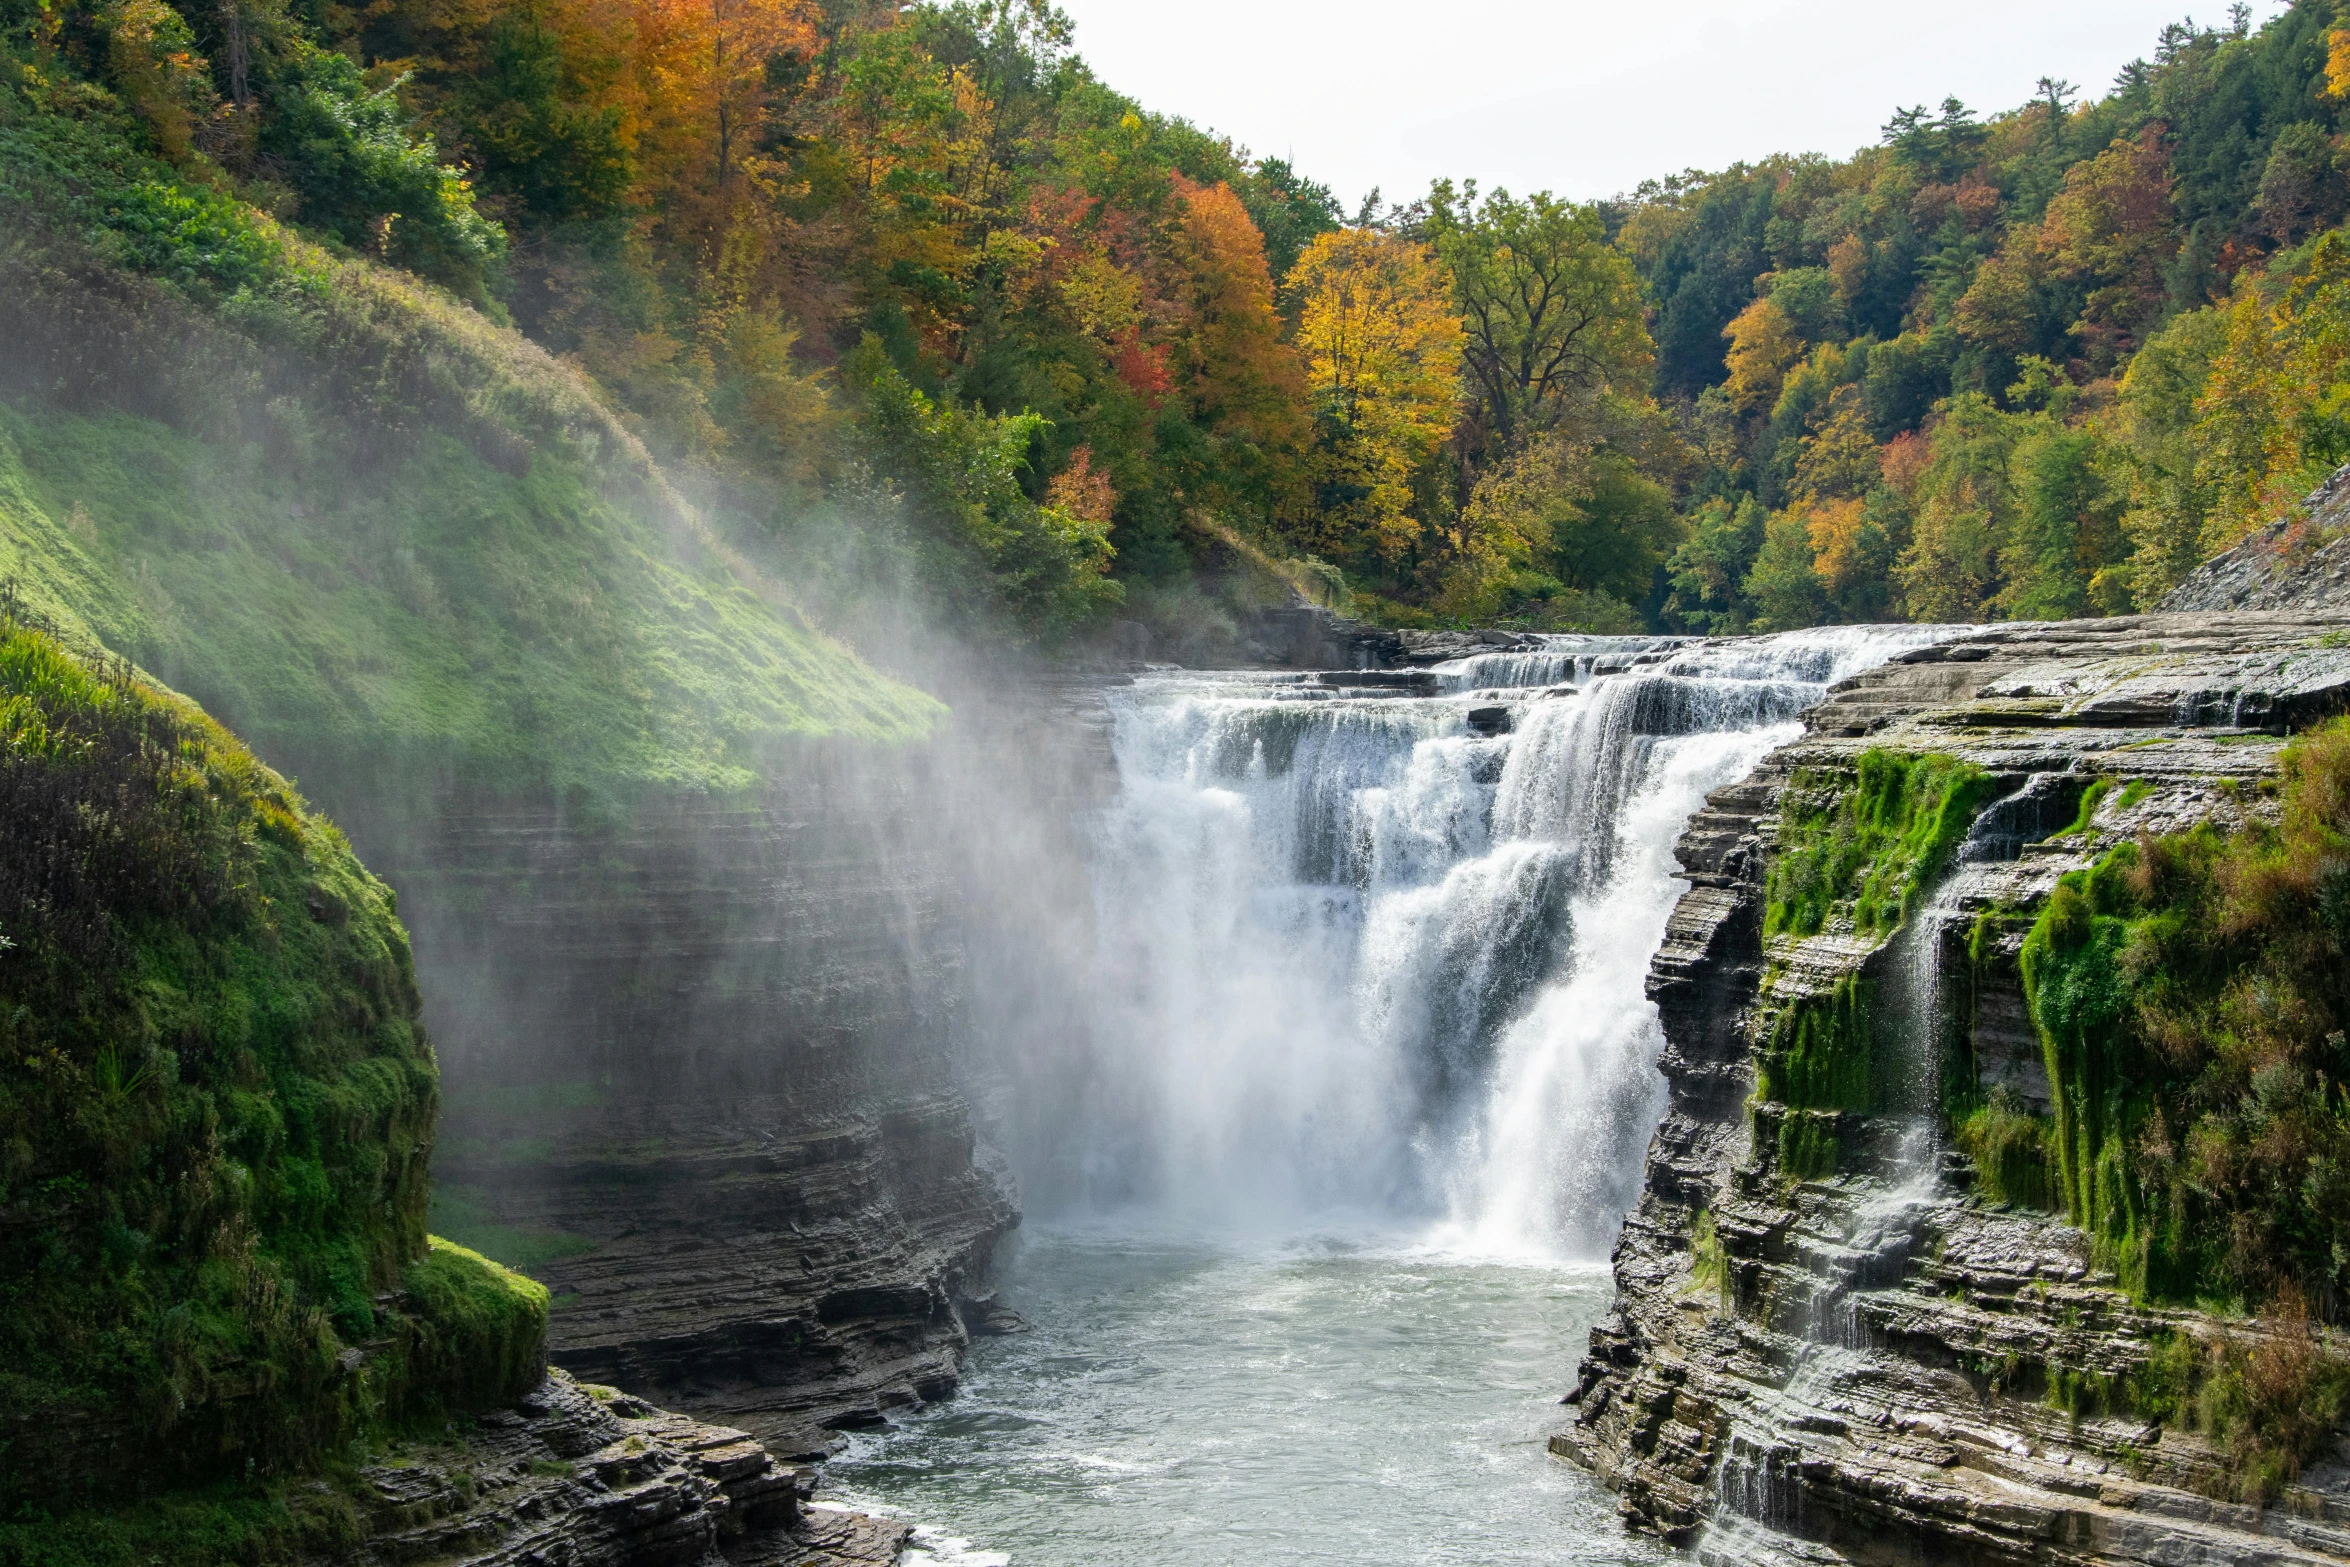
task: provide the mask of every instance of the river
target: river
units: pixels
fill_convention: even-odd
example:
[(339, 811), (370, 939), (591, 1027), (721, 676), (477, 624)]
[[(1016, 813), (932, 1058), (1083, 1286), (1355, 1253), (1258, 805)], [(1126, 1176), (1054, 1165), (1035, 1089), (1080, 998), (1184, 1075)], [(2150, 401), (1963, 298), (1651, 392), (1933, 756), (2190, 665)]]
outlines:
[(919, 1525), (914, 1561), (978, 1567), (1284, 1567), (1288, 1564), (1652, 1563), (1672, 1554), (1620, 1530), (1612, 1495), (1545, 1452), (1589, 1324), (1605, 1308), (1609, 1282), (1601, 1267), (1473, 1260), (1391, 1238), (1310, 1238), (1289, 1245), (1167, 1232), (1131, 1219), (1045, 1227), (1023, 1240), (1004, 1290), (1032, 1330), (976, 1346), (962, 1393), (881, 1433), (862, 1435), (826, 1471), (828, 1499), (893, 1513)]

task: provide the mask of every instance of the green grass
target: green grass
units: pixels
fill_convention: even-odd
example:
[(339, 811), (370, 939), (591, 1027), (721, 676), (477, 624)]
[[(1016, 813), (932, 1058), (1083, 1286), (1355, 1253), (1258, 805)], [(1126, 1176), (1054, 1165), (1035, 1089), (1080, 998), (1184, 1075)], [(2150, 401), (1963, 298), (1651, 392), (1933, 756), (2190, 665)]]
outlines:
[(1837, 916), (1848, 918), (1858, 933), (1871, 936), (1896, 929), (1947, 861), (1988, 796), (1993, 780), (1970, 762), (1937, 753), (1916, 754), (1877, 748), (1861, 753), (1849, 778), (1807, 772), (1791, 779), (1766, 884), (1765, 935), (1815, 935)]
[(685, 548), (625, 499), (609, 496), (591, 465), (552, 456), (510, 476), (444, 435), (429, 438), (417, 459), (354, 490), (323, 470), (306, 476), (128, 414), (81, 415), (0, 402), (0, 577), (17, 577), (28, 602), (194, 694), (261, 751), (359, 759), (388, 754), (453, 761), (497, 782), (624, 793), (642, 787), (739, 788), (754, 780), (765, 749), (790, 739), (838, 734), (888, 742), (922, 735), (941, 710), (932, 700), (888, 680), (751, 589), (715, 550)]
[(926, 734), (944, 710), (811, 626), (794, 601), (679, 496), (583, 377), (439, 289), (391, 268), (325, 248), (150, 156), (137, 116), (102, 89), (0, 45), (0, 405), (0, 573), (79, 650), (121, 653), (197, 698), (265, 756), (458, 768), (478, 783), (623, 796), (648, 788), (742, 789), (777, 744), (832, 735), (891, 744)]
[(2087, 835), (2097, 812), (2113, 789), (2113, 779), (2099, 778), (2089, 784), (2083, 793), (2073, 821), (2052, 835), (2053, 839)]

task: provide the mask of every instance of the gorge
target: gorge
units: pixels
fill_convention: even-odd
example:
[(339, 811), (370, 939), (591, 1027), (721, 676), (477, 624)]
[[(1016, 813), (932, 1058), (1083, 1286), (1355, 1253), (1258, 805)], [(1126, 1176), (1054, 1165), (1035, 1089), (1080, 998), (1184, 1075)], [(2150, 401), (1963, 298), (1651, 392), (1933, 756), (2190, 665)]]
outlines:
[(2350, 1556), (2350, 14), (2330, 0), (2176, 29), (2094, 100), (2053, 79), (2014, 112), (1907, 109), (1853, 157), (1778, 156), (1588, 201), (1451, 179), (1350, 214), (1306, 174), (1096, 80), (1044, 0), (0, 1), (0, 1567), (1305, 1567), (1309, 1564), (2305, 1567)]
[[(1524, 1450), (1557, 1424), (1517, 1338), (1591, 1339), (1554, 1451), (1618, 1491), (1626, 1522), (1713, 1561), (2332, 1561), (2350, 1546), (2340, 1434), (2322, 1428), (2265, 1499), (2241, 1489), (2244, 1435), (2190, 1396), (2219, 1382), (2218, 1354), (2306, 1356), (2297, 1323), (2154, 1302), (1982, 1128), (2039, 1115), (2076, 1091), (2042, 1047), (2018, 952), (2061, 876), (2150, 837), (2273, 820), (2283, 736), (2337, 710), (2350, 686), (2349, 613), (2320, 598), (2279, 611), (2210, 610), (2084, 623), (1803, 635), (1744, 642), (1503, 638), (1503, 650), (1366, 673), (1147, 674), (1111, 696), (1123, 792), (1103, 818), (1097, 888), (1106, 942), (1144, 1001), (1083, 1090), (1063, 1164), (1125, 1207), (1077, 1228), (1048, 1221), (1009, 1277), (1053, 1341), (983, 1346), (968, 1399), (857, 1443), (838, 1469), (850, 1497), (922, 1518), (938, 1560), (1081, 1562), (1153, 1542), (1160, 1559), (1310, 1561), (1417, 1521), (1434, 1560), (1636, 1559), (1584, 1496), (1539, 1475)], [(1895, 913), (1793, 939), (1765, 922), (1797, 821), (1891, 759), (1965, 779), (1940, 849), (1889, 864)], [(1822, 1090), (1790, 1032), (1809, 1026), (1862, 1087)], [(1603, 1315), (1575, 1263), (1612, 1246), (1615, 1304)], [(1502, 1410), (1449, 1411), (1437, 1388), (1482, 1384)], [(2275, 556), (2250, 568), (2276, 599), (2303, 568)], [(1515, 1526), (1502, 1495), (1554, 1499)], [(1625, 1180), (1661, 1111), (1639, 1187)]]

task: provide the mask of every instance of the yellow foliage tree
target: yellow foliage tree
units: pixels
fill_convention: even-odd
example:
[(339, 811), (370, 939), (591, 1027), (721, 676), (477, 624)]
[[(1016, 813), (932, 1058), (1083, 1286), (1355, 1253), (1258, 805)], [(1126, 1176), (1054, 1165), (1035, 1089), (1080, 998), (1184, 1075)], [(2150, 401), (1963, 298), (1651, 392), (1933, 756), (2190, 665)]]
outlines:
[(1733, 405), (1741, 411), (1768, 411), (1774, 404), (1789, 369), (1803, 356), (1803, 342), (1788, 314), (1766, 295), (1751, 302), (1722, 332), (1731, 344), (1726, 356), (1728, 371), (1727, 386)]
[(1370, 229), (1345, 229), (1319, 235), (1302, 253), (1286, 282), (1301, 308), (1296, 339), (1323, 434), (1316, 452), (1317, 476), (1328, 494), (1351, 496), (1334, 508), (1336, 529), (1349, 537), (1329, 541), (1342, 547), (1361, 540), (1390, 560), (1409, 548), (1421, 529), (1412, 512), (1415, 479), (1433, 462), (1458, 418), (1463, 327), (1453, 307), (1449, 281), (1426, 245)]

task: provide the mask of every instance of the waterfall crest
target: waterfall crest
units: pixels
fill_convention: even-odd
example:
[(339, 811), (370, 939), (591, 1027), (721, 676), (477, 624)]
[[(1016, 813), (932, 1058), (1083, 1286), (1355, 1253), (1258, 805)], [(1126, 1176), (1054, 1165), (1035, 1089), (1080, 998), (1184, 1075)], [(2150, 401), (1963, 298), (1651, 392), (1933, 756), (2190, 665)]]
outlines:
[(1230, 1222), (1342, 1210), (1439, 1225), (1445, 1243), (1485, 1253), (1601, 1258), (1638, 1191), (1640, 1157), (1662, 1108), (1658, 1026), (1643, 980), (1681, 890), (1672, 846), (1707, 793), (1746, 774), (1836, 682), (1948, 633), (1939, 628), (1868, 626), (1739, 639), (1553, 637), (1538, 651), (1480, 655), (1436, 667), (1435, 695), (1327, 688), (1300, 674), (1156, 672), (1113, 701), (1121, 792), (1098, 825), (1094, 878), (1100, 962), (1079, 1160), (1093, 1198), (1158, 1204)]

